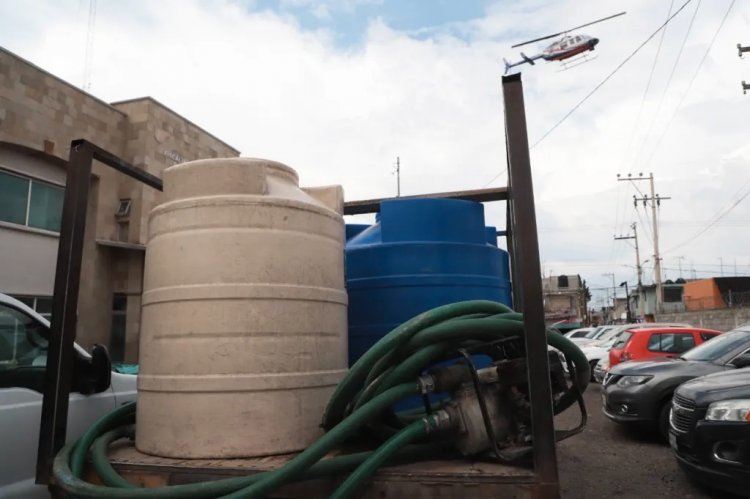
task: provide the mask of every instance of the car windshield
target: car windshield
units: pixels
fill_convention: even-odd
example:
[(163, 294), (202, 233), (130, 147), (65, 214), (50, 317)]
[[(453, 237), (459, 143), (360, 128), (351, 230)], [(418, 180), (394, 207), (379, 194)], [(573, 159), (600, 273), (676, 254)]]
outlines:
[(750, 331), (739, 330), (723, 334), (709, 340), (685, 353), (681, 358), (685, 360), (696, 361), (713, 361), (722, 357), (728, 354), (739, 347), (746, 344), (750, 347)]
[(616, 335), (612, 337), (605, 342), (600, 346), (603, 348), (608, 349), (612, 348), (614, 344), (618, 341), (619, 334), (616, 334)]
[(588, 332), (585, 336), (585, 338), (593, 338), (599, 333), (602, 328), (603, 327), (598, 327)]
[(606, 339), (607, 333), (613, 329), (614, 329), (614, 325), (609, 327), (604, 327), (592, 338), (595, 340), (601, 340)]
[(629, 331), (625, 331), (618, 336), (614, 344), (613, 343), (613, 348), (623, 348), (626, 344), (633, 334), (633, 333)]

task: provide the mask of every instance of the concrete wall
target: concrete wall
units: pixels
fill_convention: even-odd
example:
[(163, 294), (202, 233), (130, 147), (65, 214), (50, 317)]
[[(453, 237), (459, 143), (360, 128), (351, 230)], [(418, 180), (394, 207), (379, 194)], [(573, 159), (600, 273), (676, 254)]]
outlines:
[(720, 330), (721, 331), (728, 331), (742, 325), (750, 322), (750, 308), (736, 308), (734, 309), (724, 309), (705, 311), (689, 311), (681, 313), (665, 314), (661, 314), (657, 315), (656, 320), (660, 322), (671, 322), (688, 323), (694, 326)]
[(713, 278), (687, 282), (684, 286), (684, 297), (685, 307), (687, 311), (714, 309), (720, 309), (726, 307), (726, 305), (719, 289)]
[(569, 291), (576, 290), (581, 288), (581, 281), (580, 276), (576, 275), (568, 275), (568, 286), (562, 288), (558, 286), (558, 276), (554, 276), (546, 277), (542, 279), (542, 283), (543, 291), (555, 292), (558, 291)]
[[(23, 150), (8, 162), (21, 173), (64, 185), (71, 139), (84, 138), (127, 161), (159, 177), (166, 167), (185, 161), (217, 157), (236, 157), (240, 152), (150, 97), (108, 104), (0, 47), (0, 140)], [(113, 293), (125, 293), (128, 297), (126, 344), (126, 361), (136, 361), (140, 321), (140, 295), (142, 291), (143, 249), (146, 242), (148, 213), (160, 200), (161, 193), (95, 161), (89, 199), (79, 297), (77, 341), (87, 348), (96, 343), (109, 344)], [(0, 226), (0, 257), (15, 256), (14, 264), (0, 266), (0, 291), (16, 294), (51, 295), (56, 261), (57, 234), (46, 234), (16, 226), (11, 228)], [(132, 199), (130, 218), (126, 225), (120, 225), (115, 215), (120, 199)], [(112, 243), (129, 245), (129, 249), (113, 248)], [(51, 170), (48, 164), (58, 164), (58, 171)], [(0, 155), (0, 163), (11, 154)]]

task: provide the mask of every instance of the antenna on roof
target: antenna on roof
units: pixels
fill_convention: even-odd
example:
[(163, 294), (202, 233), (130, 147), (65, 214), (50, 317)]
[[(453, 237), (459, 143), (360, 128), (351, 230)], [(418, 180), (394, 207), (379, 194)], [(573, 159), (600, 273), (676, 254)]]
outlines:
[(85, 52), (83, 87), (82, 87), (84, 91), (90, 91), (91, 85), (91, 80), (93, 56), (95, 23), (96, 13), (96, 0), (89, 0), (89, 9), (87, 33)]

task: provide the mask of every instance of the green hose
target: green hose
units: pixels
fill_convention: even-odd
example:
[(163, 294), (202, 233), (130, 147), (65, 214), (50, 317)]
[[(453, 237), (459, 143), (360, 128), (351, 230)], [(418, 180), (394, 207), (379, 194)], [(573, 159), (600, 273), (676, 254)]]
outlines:
[[(107, 487), (92, 484), (73, 476), (68, 465), (74, 444), (67, 444), (56, 457), (54, 465), (54, 472), (60, 486), (72, 496), (89, 499), (109, 498), (116, 499), (209, 499), (222, 496), (257, 482), (266, 475), (274, 472), (263, 472), (247, 476), (183, 485), (175, 485), (158, 488), (136, 488), (128, 482), (126, 488), (119, 487), (124, 479), (117, 474), (108, 462), (106, 455), (98, 455), (94, 450), (99, 440), (111, 438), (114, 433), (125, 430), (124, 426), (106, 433), (96, 441), (92, 450), (92, 464), (97, 471), (108, 466), (114, 474), (99, 475)], [(340, 475), (359, 466), (371, 456), (374, 452), (363, 452), (338, 456), (319, 461), (302, 476), (304, 480)], [(409, 462), (433, 457), (444, 452), (448, 447), (444, 444), (431, 444), (408, 445), (394, 456), (394, 462)]]
[(368, 481), (383, 464), (396, 453), (405, 446), (428, 435), (430, 431), (438, 427), (434, 416), (428, 416), (412, 423), (386, 441), (345, 480), (328, 499), (347, 499), (353, 497), (359, 488)]
[[(459, 348), (472, 348), (480, 353), (487, 343), (523, 335), (523, 316), (498, 303), (487, 301), (467, 301), (439, 307), (415, 317), (392, 331), (366, 352), (355, 364), (337, 387), (326, 409), (322, 426), (328, 431), (308, 448), (278, 470), (216, 481), (149, 489), (134, 486), (118, 474), (107, 460), (107, 446), (118, 438), (131, 437), (135, 413), (134, 403), (121, 407), (96, 422), (76, 443), (65, 446), (54, 460), (54, 474), (60, 487), (73, 496), (82, 498), (157, 499), (256, 498), (264, 497), (284, 485), (302, 479), (341, 474), (358, 467), (340, 486), (334, 498), (351, 497), (380, 467), (391, 459), (412, 459), (424, 456), (425, 446), (405, 445), (425, 437), (434, 423), (433, 418), (411, 414), (402, 418), (390, 412), (390, 407), (405, 397), (420, 393), (415, 379), (429, 366), (446, 359)], [(589, 364), (579, 348), (556, 331), (547, 330), (547, 342), (562, 352), (576, 367), (575, 389), (571, 388), (554, 402), (555, 414), (560, 412), (576, 401), (576, 390), (584, 391), (589, 379)], [(321, 459), (327, 454), (353, 437), (365, 427), (385, 442), (373, 452)], [(89, 448), (94, 468), (105, 486), (93, 485), (81, 479)]]
[(490, 301), (478, 300), (451, 304), (436, 308), (421, 314), (401, 325), (386, 335), (361, 356), (355, 363), (344, 378), (338, 385), (326, 409), (323, 420), (323, 427), (327, 430), (339, 423), (343, 418), (349, 401), (359, 392), (371, 369), (380, 357), (391, 358), (397, 350), (417, 332), (435, 324), (455, 318), (471, 314), (482, 313), (494, 314), (507, 312), (511, 312), (510, 308), (502, 304)]
[(123, 478), (116, 472), (107, 458), (107, 450), (109, 445), (116, 440), (123, 438), (134, 438), (134, 425), (120, 426), (103, 434), (103, 435), (95, 440), (91, 448), (91, 458), (92, 464), (98, 476), (104, 484), (111, 487), (128, 488), (135, 488), (137, 487)]
[[(264, 497), (267, 493), (281, 485), (299, 478), (326, 454), (352, 434), (364, 423), (376, 416), (383, 410), (404, 397), (417, 393), (418, 387), (414, 382), (395, 386), (378, 396), (350, 416), (345, 423), (326, 434), (279, 470), (250, 476), (213, 482), (207, 482), (154, 489), (132, 488), (132, 484), (123, 485), (123, 479), (109, 465), (102, 462), (106, 460), (106, 455), (102, 455), (101, 447), (113, 441), (117, 431), (124, 433), (125, 429), (114, 430), (100, 436), (96, 433), (126, 420), (131, 416), (135, 408), (133, 403), (126, 405), (97, 421), (75, 445), (67, 444), (56, 458), (54, 464), (54, 474), (60, 486), (73, 495), (83, 498), (140, 498), (169, 499), (177, 498), (198, 499), (226, 494), (226, 498), (247, 498)], [(98, 438), (102, 441), (93, 447), (98, 450), (92, 454), (95, 470), (105, 472), (100, 478), (110, 487), (95, 486), (79, 479), (80, 473), (73, 472), (72, 465), (76, 454), (85, 454), (73, 450), (74, 446), (81, 449), (80, 442), (94, 441)], [(340, 471), (343, 463), (338, 457), (327, 461), (340, 460), (328, 466), (335, 466), (332, 471)]]
[(266, 476), (257, 483), (228, 495), (224, 499), (259, 498), (264, 497), (271, 491), (284, 484), (295, 480), (306, 470), (347, 438), (355, 433), (363, 424), (377, 416), (385, 409), (407, 396), (419, 393), (419, 386), (415, 383), (404, 383), (388, 389), (354, 412), (344, 421), (326, 433), (309, 447), (279, 470)]

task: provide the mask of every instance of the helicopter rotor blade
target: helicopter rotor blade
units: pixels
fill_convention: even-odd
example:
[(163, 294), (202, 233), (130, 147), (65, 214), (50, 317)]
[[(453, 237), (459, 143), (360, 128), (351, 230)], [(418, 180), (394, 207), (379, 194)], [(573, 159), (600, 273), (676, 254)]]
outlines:
[(511, 48), (514, 48), (522, 46), (536, 42), (541, 41), (559, 36), (564, 34), (568, 32), (567, 31), (563, 31), (558, 33), (538, 38), (524, 42), (516, 44), (511, 46)]
[(563, 35), (571, 31), (577, 30), (591, 25), (624, 15), (627, 13), (624, 11), (619, 13), (594, 21), (560, 32), (531, 40), (527, 41), (517, 44), (511, 46), (511, 48), (515, 48), (536, 42), (541, 41)]
[(621, 16), (626, 14), (626, 11), (624, 11), (619, 13), (594, 21), (575, 27), (568, 30), (566, 31), (572, 31), (576, 30), (595, 24)]

